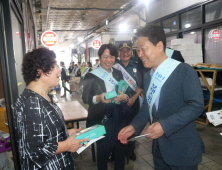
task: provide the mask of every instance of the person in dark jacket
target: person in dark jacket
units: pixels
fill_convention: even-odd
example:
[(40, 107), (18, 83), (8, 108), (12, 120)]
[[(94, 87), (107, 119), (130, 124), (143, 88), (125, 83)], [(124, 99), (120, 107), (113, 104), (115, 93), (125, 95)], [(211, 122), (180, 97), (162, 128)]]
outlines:
[(205, 150), (204, 144), (198, 133), (195, 123), (195, 119), (199, 117), (204, 109), (203, 91), (196, 71), (192, 67), (187, 64), (180, 62), (168, 57), (165, 51), (166, 39), (163, 28), (157, 25), (147, 25), (147, 26), (137, 31), (137, 47), (138, 55), (146, 68), (150, 68), (150, 71), (144, 75), (144, 88), (143, 92), (144, 96), (144, 102), (138, 114), (129, 125), (120, 131), (118, 137), (121, 142), (126, 144), (129, 137), (134, 134), (136, 135), (147, 124), (148, 120), (151, 124), (145, 132), (146, 137), (152, 139), (153, 142), (152, 147), (153, 160), (155, 169), (160, 170), (166, 169), (173, 170), (198, 170), (198, 165), (202, 160), (202, 154)]
[(71, 62), (69, 68), (68, 67), (69, 73), (70, 74), (75, 71), (75, 69), (74, 62)]
[(89, 139), (75, 139), (77, 132), (81, 130), (81, 128), (77, 129), (67, 129), (65, 123), (64, 117), (62, 112), (58, 106), (53, 100), (53, 96), (48, 93), (48, 89), (52, 88), (59, 85), (59, 79), (61, 70), (57, 64), (56, 58), (56, 54), (52, 51), (45, 48), (38, 48), (24, 55), (22, 65), (22, 74), (27, 86), (14, 104), (13, 123), (16, 143), (19, 150), (19, 155), (21, 163), (21, 169), (24, 170), (63, 170), (77, 170), (72, 152), (76, 152), (81, 147), (81, 143), (85, 141), (89, 141)]
[(61, 78), (62, 82), (62, 86), (64, 89), (64, 95), (60, 97), (66, 97), (66, 91), (68, 91), (71, 95), (72, 93), (73, 92), (66, 87), (66, 82), (69, 82), (66, 72), (66, 68), (64, 67), (64, 63), (62, 60), (60, 63), (61, 68), (62, 66)]
[[(99, 49), (98, 53), (100, 60), (100, 66), (95, 69), (90, 72), (91, 73), (86, 74), (84, 81), (86, 82), (83, 88), (83, 96), (82, 94), (83, 103), (89, 104), (87, 121), (85, 126), (89, 127), (96, 124), (100, 124), (104, 117), (105, 113), (105, 109), (107, 104), (111, 104), (111, 99), (105, 99), (105, 93), (110, 92), (116, 90), (116, 86), (112, 85), (109, 80), (116, 82), (123, 80), (123, 75), (120, 71), (112, 67), (114, 64), (118, 54), (118, 52), (115, 46), (111, 44), (103, 44)], [(108, 157), (106, 157), (107, 146), (104, 145), (106, 139), (102, 139), (97, 142), (97, 162), (98, 170), (107, 170), (107, 165)], [(125, 162), (117, 158), (121, 155), (126, 153), (121, 151), (121, 147), (119, 147), (120, 143), (118, 140), (116, 146), (115, 159), (116, 157), (115, 164), (115, 170), (119, 170), (120, 164)], [(127, 96), (121, 92), (119, 92), (119, 95), (113, 100), (115, 104), (122, 101), (127, 102)], [(97, 69), (103, 76), (100, 77), (92, 72)], [(109, 77), (108, 80), (103, 77)], [(118, 107), (118, 104), (116, 104), (114, 107)], [(117, 139), (117, 133), (116, 135), (116, 141)], [(109, 127), (112, 128), (117, 128), (115, 127)], [(106, 135), (108, 135), (108, 130)], [(126, 158), (123, 156), (124, 160)]]

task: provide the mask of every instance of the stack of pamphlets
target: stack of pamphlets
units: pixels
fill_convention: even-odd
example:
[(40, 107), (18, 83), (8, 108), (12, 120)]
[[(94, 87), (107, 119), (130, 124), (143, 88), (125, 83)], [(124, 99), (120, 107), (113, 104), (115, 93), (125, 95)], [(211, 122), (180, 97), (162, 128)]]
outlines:
[(217, 126), (221, 124), (222, 124), (222, 110), (217, 110), (219, 111), (207, 112), (206, 114), (209, 121), (211, 123), (215, 126)]
[(93, 126), (88, 128), (81, 131), (77, 133), (75, 139), (83, 139), (88, 138), (91, 140), (88, 142), (84, 142), (80, 144), (82, 144), (82, 148), (81, 146), (77, 151), (78, 155), (80, 153), (93, 143), (105, 137), (104, 134), (106, 134), (105, 127), (102, 125), (95, 125)]

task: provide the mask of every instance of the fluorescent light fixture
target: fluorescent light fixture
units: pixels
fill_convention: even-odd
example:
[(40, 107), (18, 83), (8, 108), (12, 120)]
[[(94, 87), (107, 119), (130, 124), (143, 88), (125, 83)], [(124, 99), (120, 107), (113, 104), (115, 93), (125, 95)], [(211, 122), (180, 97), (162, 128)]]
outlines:
[(107, 26), (109, 24), (109, 20), (106, 20), (105, 23)]
[(133, 33), (137, 33), (137, 29), (133, 29)]
[(125, 24), (120, 24), (119, 27), (120, 31), (122, 32), (127, 30), (127, 24), (123, 23)]
[(143, 0), (143, 1), (147, 7), (148, 3), (149, 5), (149, 0)]
[(188, 23), (189, 24), (185, 24), (185, 28), (188, 28), (192, 25)]
[(84, 41), (83, 40), (83, 37), (79, 37), (78, 40), (80, 42)]
[(195, 34), (195, 32), (191, 32), (190, 34)]

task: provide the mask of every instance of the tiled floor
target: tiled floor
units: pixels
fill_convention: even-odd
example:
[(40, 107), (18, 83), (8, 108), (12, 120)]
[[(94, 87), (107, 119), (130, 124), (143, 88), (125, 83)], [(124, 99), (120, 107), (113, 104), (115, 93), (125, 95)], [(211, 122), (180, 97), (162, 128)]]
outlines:
[[(222, 170), (222, 136), (219, 134), (222, 133), (222, 126), (215, 127), (211, 125), (207, 126), (196, 124), (196, 126), (201, 137), (205, 145), (205, 149), (206, 151), (203, 155), (203, 159), (201, 163), (199, 164), (198, 169), (201, 170)], [(151, 151), (152, 145), (152, 140), (148, 139), (141, 139), (136, 141), (136, 148), (135, 150), (137, 157), (136, 161), (129, 161), (129, 164), (126, 164), (125, 169), (126, 170), (153, 170), (154, 168), (152, 155)], [(92, 160), (92, 155), (91, 150), (92, 149), (88, 148), (79, 155), (76, 153), (74, 153), (74, 157), (78, 170), (97, 170), (96, 161), (95, 164)], [(82, 103), (81, 97), (81, 93), (74, 93), (71, 95), (68, 94), (66, 98), (60, 98), (58, 92), (57, 95), (59, 102), (63, 102), (76, 100), (79, 101), (87, 110), (88, 106), (86, 104)], [(113, 170), (114, 164), (113, 162), (108, 162), (108, 164), (109, 170)], [(85, 129), (85, 122), (80, 122), (80, 126)], [(147, 123), (147, 126), (143, 129), (147, 129), (148, 125)]]

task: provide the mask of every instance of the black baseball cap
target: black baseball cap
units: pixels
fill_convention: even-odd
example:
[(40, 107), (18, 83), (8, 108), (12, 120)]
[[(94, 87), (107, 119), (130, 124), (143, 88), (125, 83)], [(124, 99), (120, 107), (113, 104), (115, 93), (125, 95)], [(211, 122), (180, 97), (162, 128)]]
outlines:
[(119, 44), (119, 50), (121, 50), (121, 49), (126, 47), (127, 48), (132, 49), (132, 43), (129, 41), (125, 42), (123, 42)]

